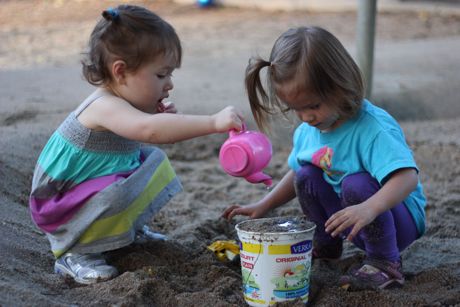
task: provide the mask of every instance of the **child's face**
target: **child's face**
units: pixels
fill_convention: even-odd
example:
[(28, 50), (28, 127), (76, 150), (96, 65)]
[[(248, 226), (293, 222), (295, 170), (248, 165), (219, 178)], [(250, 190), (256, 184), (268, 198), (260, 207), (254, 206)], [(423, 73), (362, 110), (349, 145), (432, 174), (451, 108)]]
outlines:
[(331, 131), (341, 124), (339, 113), (336, 109), (325, 103), (323, 99), (311, 91), (305, 89), (297, 90), (299, 89), (293, 90), (293, 87), (282, 85), (284, 86), (276, 87), (276, 93), (280, 100), (286, 104), (289, 108), (295, 112), (300, 120), (322, 131)]
[(153, 114), (153, 113), (157, 113), (158, 104), (165, 98), (169, 97), (169, 91), (173, 89), (172, 77), (172, 73), (175, 68), (173, 62), (169, 57), (160, 56), (152, 62), (143, 65), (136, 72), (127, 73), (126, 78), (126, 85), (124, 93), (124, 98), (128, 100), (133, 106), (142, 111)]

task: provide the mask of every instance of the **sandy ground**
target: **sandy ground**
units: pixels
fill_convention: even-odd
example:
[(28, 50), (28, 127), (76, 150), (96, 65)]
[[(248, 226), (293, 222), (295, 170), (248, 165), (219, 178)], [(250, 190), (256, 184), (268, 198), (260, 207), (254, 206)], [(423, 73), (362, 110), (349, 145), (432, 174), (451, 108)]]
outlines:
[[(151, 227), (171, 237), (169, 241), (138, 244), (110, 253), (108, 258), (120, 269), (121, 275), (113, 280), (90, 286), (82, 286), (53, 274), (53, 260), (46, 237), (32, 225), (27, 203), (34, 164), (43, 145), (60, 122), (92, 89), (81, 80), (78, 64), (80, 53), (100, 11), (114, 2), (88, 1), (1, 1), (0, 10), (0, 246), (0, 306), (75, 306), (80, 305), (103, 306), (244, 306), (239, 265), (219, 262), (205, 247), (217, 239), (235, 239), (234, 224), (242, 218), (229, 223), (219, 218), (224, 208), (232, 203), (246, 204), (268, 193), (264, 188), (227, 175), (220, 168), (217, 157), (219, 149), (227, 135), (216, 135), (162, 147), (167, 152), (184, 184), (185, 191), (177, 197), (152, 220)], [(421, 170), (420, 174), (428, 198), (427, 215), (427, 234), (402, 253), (407, 283), (403, 288), (395, 290), (347, 292), (336, 287), (337, 279), (350, 265), (363, 258), (360, 251), (348, 245), (340, 261), (333, 263), (318, 260), (313, 266), (310, 301), (315, 306), (446, 306), (460, 304), (460, 106), (457, 91), (442, 80), (421, 92), (378, 85), (388, 83), (381, 79), (376, 88), (376, 101), (391, 108), (402, 124)], [(193, 7), (173, 5), (164, 0), (146, 4), (175, 26), (183, 41), (185, 53), (183, 68), (176, 74), (175, 102), (181, 110), (193, 113), (211, 113), (223, 105), (238, 102), (249, 120), (250, 114), (246, 104), (242, 85), (243, 73), (248, 57), (259, 51), (266, 55), (275, 38), (290, 26), (302, 24), (315, 24), (327, 27), (349, 46), (353, 46), (355, 15), (339, 14), (260, 12), (234, 9), (200, 10)], [(443, 42), (445, 46), (460, 37), (460, 17), (423, 14), (416, 15), (392, 13), (378, 16), (377, 46), (416, 46), (428, 41)], [(287, 170), (286, 161), (289, 150), (289, 135), (273, 136), (275, 154), (267, 170), (277, 182)], [(295, 201), (272, 213), (276, 216), (300, 213)], [(424, 104), (408, 106), (401, 101), (418, 102), (421, 97), (430, 97)], [(441, 76), (448, 71), (447, 64), (434, 73)], [(376, 65), (384, 70), (388, 63), (382, 62)], [(426, 79), (415, 79), (416, 85), (421, 83)], [(300, 306), (299, 302), (282, 305)], [(283, 122), (289, 131), (293, 126)]]

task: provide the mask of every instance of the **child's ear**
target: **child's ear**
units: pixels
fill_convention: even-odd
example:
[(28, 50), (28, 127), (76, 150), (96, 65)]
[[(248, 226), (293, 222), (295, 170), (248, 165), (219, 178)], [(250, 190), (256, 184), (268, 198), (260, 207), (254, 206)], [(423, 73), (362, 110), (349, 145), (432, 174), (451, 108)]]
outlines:
[(114, 80), (117, 84), (122, 85), (126, 84), (126, 79), (125, 81), (126, 75), (126, 63), (122, 60), (116, 60), (116, 61), (112, 63), (112, 75), (114, 79)]

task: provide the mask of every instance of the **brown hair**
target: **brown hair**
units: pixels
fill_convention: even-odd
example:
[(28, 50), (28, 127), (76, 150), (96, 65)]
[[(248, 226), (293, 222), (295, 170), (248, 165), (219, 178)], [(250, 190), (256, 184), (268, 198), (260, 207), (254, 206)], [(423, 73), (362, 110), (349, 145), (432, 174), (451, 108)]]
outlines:
[(132, 5), (119, 5), (118, 7), (105, 10), (102, 14), (102, 18), (98, 22), (91, 34), (88, 46), (88, 51), (83, 54), (82, 64), (83, 74), (87, 81), (94, 85), (108, 85), (112, 80), (112, 76), (110, 70), (110, 64), (117, 60), (122, 60), (126, 62), (128, 71), (136, 71), (140, 66), (153, 60), (158, 56), (171, 56), (175, 63), (176, 67), (180, 67), (182, 54), (182, 49), (180, 41), (173, 27), (157, 15), (145, 8)]
[[(299, 27), (287, 31), (278, 38), (272, 48), (269, 61), (266, 61), (259, 57), (251, 59), (246, 69), (245, 85), (251, 109), (259, 129), (266, 131), (268, 127), (268, 115), (276, 114), (277, 109), (284, 114), (287, 110), (276, 94), (276, 88), (284, 85), (288, 82), (294, 81), (296, 85), (293, 90), (310, 89), (327, 103), (337, 108), (340, 117), (344, 119), (353, 117), (360, 108), (364, 95), (364, 87), (361, 73), (357, 65), (338, 39), (325, 29), (318, 27)], [(260, 72), (263, 67), (268, 67), (266, 82), (267, 91), (264, 89), (260, 76)]]

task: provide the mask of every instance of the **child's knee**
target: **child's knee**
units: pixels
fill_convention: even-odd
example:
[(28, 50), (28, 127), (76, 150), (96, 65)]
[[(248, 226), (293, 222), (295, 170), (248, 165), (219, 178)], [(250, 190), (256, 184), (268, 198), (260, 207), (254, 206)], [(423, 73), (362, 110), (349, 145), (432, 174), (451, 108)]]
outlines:
[(353, 205), (363, 202), (377, 192), (379, 188), (379, 185), (376, 179), (372, 177), (368, 172), (362, 172), (349, 175), (345, 177), (342, 183), (342, 198), (346, 206)]
[(166, 153), (161, 149), (159, 147), (153, 146), (145, 146), (141, 148), (141, 156), (145, 158), (144, 159), (152, 154), (154, 154), (160, 158), (161, 159), (167, 157)]
[(295, 182), (296, 186), (299, 187), (303, 186), (308, 183), (316, 181), (318, 178), (322, 178), (323, 171), (319, 168), (315, 166), (312, 164), (308, 163), (300, 168), (296, 173)]

